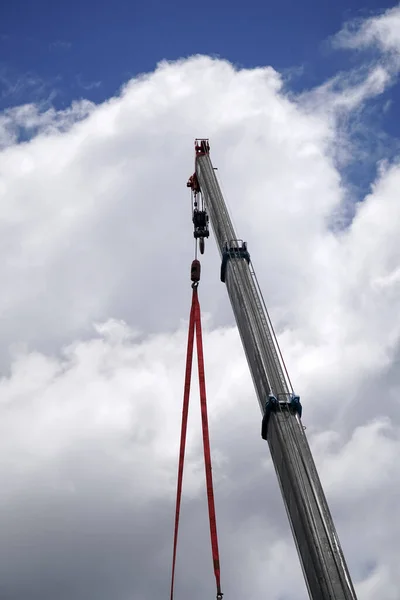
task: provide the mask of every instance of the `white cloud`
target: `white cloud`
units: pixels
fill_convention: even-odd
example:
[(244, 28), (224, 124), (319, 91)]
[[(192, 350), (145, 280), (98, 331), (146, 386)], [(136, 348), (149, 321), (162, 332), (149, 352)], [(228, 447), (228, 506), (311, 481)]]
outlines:
[[(45, 110), (40, 106), (33, 104), (28, 104), (7, 109), (0, 115), (0, 149), (4, 149), (13, 145), (20, 140), (21, 136), (23, 141), (28, 140), (39, 134), (54, 134), (68, 130), (71, 126), (76, 124), (80, 119), (84, 119), (94, 107), (91, 102), (84, 100), (79, 102), (73, 102), (70, 108), (62, 111), (57, 111), (53, 108), (48, 108)], [(33, 164), (25, 161), (26, 170), (30, 170), (28, 165)]]
[(400, 50), (400, 5), (396, 6), (378, 15), (365, 20), (358, 20), (348, 23), (335, 37), (335, 45), (339, 47), (353, 49), (360, 49), (375, 45), (385, 52), (393, 52), (398, 53)]
[(327, 117), (329, 115), (335, 120), (340, 116), (358, 108), (366, 101), (383, 93), (392, 79), (392, 74), (381, 64), (377, 64), (366, 72), (362, 68), (361, 73), (357, 70), (346, 74), (339, 74), (317, 88), (303, 94), (302, 100), (310, 112), (315, 111), (324, 113)]
[[(280, 76), (273, 69), (235, 70), (229, 63), (200, 56), (174, 63), (162, 63), (155, 72), (130, 81), (118, 96), (98, 106), (84, 102), (62, 112), (41, 110), (32, 104), (2, 114), (3, 149), (0, 155), (1, 324), (0, 447), (2, 543), (11, 549), (0, 576), (6, 598), (39, 597), (43, 600), (155, 598), (168, 592), (177, 453), (190, 290), (189, 269), (193, 251), (189, 197), (185, 184), (193, 169), (192, 139), (202, 134), (211, 138), (212, 156), (240, 236), (247, 241), (296, 388), (304, 400), (304, 421), (360, 598), (391, 600), (399, 588), (397, 503), (399, 427), (399, 246), (398, 241), (400, 168), (397, 163), (382, 164), (370, 193), (358, 206), (350, 227), (337, 229), (350, 194), (342, 182), (331, 147), (349, 150), (336, 116), (360, 111), (365, 101), (383, 92), (392, 79), (374, 65), (356, 80), (342, 76), (298, 99), (285, 97)], [(219, 281), (219, 261), (213, 240), (208, 241), (199, 296), (206, 319), (205, 351), (224, 593), (258, 598), (267, 585), (272, 598), (304, 599), (305, 588), (266, 444), (260, 440), (260, 416), (224, 287)], [(195, 395), (190, 429), (178, 572), (178, 593), (201, 597), (213, 591), (204, 490), (198, 400)], [(28, 141), (16, 143), (22, 129)], [(34, 560), (28, 546), (35, 543)]]

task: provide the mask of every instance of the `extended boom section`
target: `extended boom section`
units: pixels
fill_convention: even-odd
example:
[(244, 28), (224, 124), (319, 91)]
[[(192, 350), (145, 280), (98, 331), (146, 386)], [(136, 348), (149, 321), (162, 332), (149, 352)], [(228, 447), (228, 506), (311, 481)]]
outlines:
[(209, 155), (209, 140), (196, 140), (196, 166), (195, 177), (216, 238), (221, 257), (221, 279), (226, 285), (263, 416), (262, 427), (262, 436), (267, 439), (301, 563), (309, 595), (312, 600), (357, 600), (335, 528), (301, 421), (301, 406), (299, 397), (294, 394), (251, 262), (246, 243), (238, 240), (216, 177)]

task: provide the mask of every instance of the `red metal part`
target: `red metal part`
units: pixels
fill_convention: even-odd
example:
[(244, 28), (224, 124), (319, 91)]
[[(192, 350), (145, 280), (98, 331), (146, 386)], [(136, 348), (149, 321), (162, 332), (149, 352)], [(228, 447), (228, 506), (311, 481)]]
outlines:
[(191, 281), (195, 283), (200, 281), (201, 267), (200, 260), (199, 262), (196, 258), (192, 263), (191, 268)]
[(196, 156), (208, 155), (210, 150), (209, 140), (207, 139), (196, 139), (195, 142), (195, 150)]
[(187, 183), (187, 187), (191, 188), (194, 193), (196, 194), (200, 192), (200, 188), (196, 173), (194, 173), (189, 179)]

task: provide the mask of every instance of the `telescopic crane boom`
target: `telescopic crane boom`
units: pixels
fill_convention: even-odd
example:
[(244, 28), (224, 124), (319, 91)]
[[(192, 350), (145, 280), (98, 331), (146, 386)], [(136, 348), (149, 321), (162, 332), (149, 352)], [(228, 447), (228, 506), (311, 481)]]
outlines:
[(238, 239), (227, 210), (209, 155), (210, 146), (208, 139), (197, 139), (195, 143), (195, 172), (188, 183), (195, 197), (201, 194), (201, 204), (208, 213), (222, 261), (221, 268), (221, 279), (226, 286), (253, 380), (262, 414), (262, 437), (267, 440), (300, 560), (309, 595), (311, 600), (357, 600), (342, 550), (301, 421), (302, 409), (300, 399), (293, 391), (265, 304), (251, 262), (246, 243)]

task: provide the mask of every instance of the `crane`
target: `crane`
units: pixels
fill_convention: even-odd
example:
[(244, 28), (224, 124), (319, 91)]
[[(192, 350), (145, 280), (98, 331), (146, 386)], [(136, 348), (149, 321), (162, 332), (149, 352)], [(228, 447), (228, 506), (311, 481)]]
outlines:
[(268, 444), (300, 561), (310, 600), (356, 600), (356, 595), (340, 543), (301, 420), (302, 408), (299, 396), (294, 392), (252, 264), (246, 242), (238, 239), (226, 206), (210, 157), (209, 139), (195, 139), (195, 171), (187, 183), (192, 192), (194, 233), (200, 244), (200, 251), (204, 253), (204, 238), (209, 237), (208, 224), (210, 220), (221, 258), (220, 278), (226, 287), (242, 342), (262, 414), (261, 435)]

